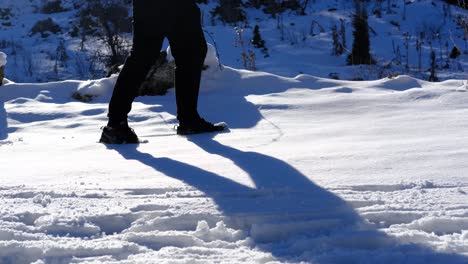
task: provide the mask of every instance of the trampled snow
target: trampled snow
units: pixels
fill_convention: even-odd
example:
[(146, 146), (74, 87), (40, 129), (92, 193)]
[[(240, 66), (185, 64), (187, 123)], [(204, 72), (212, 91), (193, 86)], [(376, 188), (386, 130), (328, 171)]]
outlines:
[[(11, 83), (0, 87), (0, 263), (416, 263), (468, 263), (468, 133), (468, 93), (466, 80), (450, 80), (439, 83), (430, 83), (406, 76), (365, 82), (337, 81), (306, 75), (289, 78), (261, 72), (251, 72), (225, 67), (204, 72), (200, 102), (201, 113), (210, 121), (226, 121), (231, 129), (229, 133), (185, 137), (175, 136), (175, 98), (172, 89), (166, 96), (137, 98), (130, 116), (130, 124), (148, 144), (116, 146), (98, 144), (99, 127), (106, 123), (107, 105), (115, 78), (38, 84)], [(91, 102), (83, 103), (70, 98), (75, 91), (94, 96)]]

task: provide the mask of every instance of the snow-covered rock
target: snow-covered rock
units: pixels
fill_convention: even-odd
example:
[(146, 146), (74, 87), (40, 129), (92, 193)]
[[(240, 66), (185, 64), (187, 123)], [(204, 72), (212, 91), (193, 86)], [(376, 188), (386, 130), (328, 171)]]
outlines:
[(7, 62), (7, 55), (5, 53), (1, 52), (0, 53), (0, 67), (5, 66)]

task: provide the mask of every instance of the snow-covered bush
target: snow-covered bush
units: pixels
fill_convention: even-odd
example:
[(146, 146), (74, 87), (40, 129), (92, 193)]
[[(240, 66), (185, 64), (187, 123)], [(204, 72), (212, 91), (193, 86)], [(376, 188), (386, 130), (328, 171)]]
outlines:
[(13, 17), (12, 13), (11, 8), (0, 8), (0, 19), (3, 20), (9, 20)]
[(246, 20), (246, 16), (244, 11), (241, 7), (242, 3), (240, 0), (220, 0), (218, 5), (215, 9), (211, 11), (212, 16), (215, 17), (219, 17), (223, 22), (235, 24), (239, 22), (244, 21)]
[(125, 34), (132, 32), (132, 18), (130, 14), (130, 9), (131, 5), (129, 1), (111, 0), (89, 0), (83, 6), (78, 13), (78, 23), (73, 31), (74, 35), (79, 36), (83, 44), (88, 39), (98, 38), (107, 51), (103, 52), (98, 52), (98, 58), (105, 66), (109, 74), (115, 73), (113, 70), (123, 63), (128, 55), (130, 50), (129, 44), (125, 38)]
[(237, 33), (236, 46), (240, 47), (242, 52), (241, 53), (241, 57), (243, 62), (244, 68), (245, 69), (253, 71), (257, 70), (256, 69), (256, 57), (254, 52), (250, 49), (249, 49), (244, 40), (243, 32), (243, 28), (237, 27), (236, 28), (236, 35)]
[(67, 10), (62, 7), (62, 2), (61, 0), (57, 0), (55, 1), (49, 1), (45, 2), (43, 6), (41, 8), (41, 13), (48, 14), (59, 13)]
[(45, 38), (49, 36), (49, 32), (50, 33), (56, 34), (61, 32), (61, 27), (57, 23), (53, 21), (53, 19), (49, 17), (48, 19), (38, 21), (32, 28), (31, 31), (31, 35), (36, 35), (34, 34), (40, 33), (41, 37)]

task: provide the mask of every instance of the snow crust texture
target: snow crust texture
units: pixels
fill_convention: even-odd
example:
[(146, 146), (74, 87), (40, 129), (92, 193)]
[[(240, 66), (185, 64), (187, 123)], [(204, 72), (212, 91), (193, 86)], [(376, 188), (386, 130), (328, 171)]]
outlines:
[[(468, 97), (466, 80), (451, 80), (433, 84), (406, 76), (367, 82), (338, 81), (304, 75), (288, 78), (261, 72), (247, 72), (225, 67), (204, 73), (199, 111), (210, 121), (226, 121), (231, 133), (182, 137), (174, 135), (175, 114), (174, 91), (163, 97), (139, 97), (129, 117), (130, 123), (141, 138), (149, 140), (148, 144), (116, 146), (98, 144), (99, 127), (107, 121), (107, 104), (115, 78), (38, 84), (6, 84), (0, 88), (0, 263), (350, 263), (468, 263), (468, 182), (466, 161), (468, 157)], [(93, 101), (83, 104), (70, 96), (76, 91), (93, 94)]]

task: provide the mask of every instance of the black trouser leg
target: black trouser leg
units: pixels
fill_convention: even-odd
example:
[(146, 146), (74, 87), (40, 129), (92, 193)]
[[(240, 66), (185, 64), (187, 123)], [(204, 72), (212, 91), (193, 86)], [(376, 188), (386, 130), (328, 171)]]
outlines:
[(198, 103), (199, 88), (204, 61), (206, 55), (207, 49), (205, 37), (201, 26), (200, 15), (200, 11), (194, 3), (187, 12), (176, 20), (174, 29), (170, 33), (168, 37), (176, 64), (176, 75), (175, 80), (177, 111), (177, 118), (181, 124), (188, 123), (198, 120), (199, 116), (197, 109)]
[(201, 73), (207, 49), (200, 19), (200, 11), (194, 1), (182, 0), (161, 0), (153, 1), (134, 1), (134, 40), (132, 52), (127, 60), (114, 88), (114, 92), (109, 105), (109, 125), (116, 124), (126, 120), (132, 104), (138, 90), (158, 56), (165, 36), (169, 39), (173, 55), (176, 61), (176, 78), (175, 82), (176, 90), (177, 117), (180, 123), (188, 123), (199, 118), (197, 107)]
[(137, 96), (138, 90), (144, 80), (154, 61), (147, 58), (143, 58), (133, 54), (128, 57), (122, 70), (117, 80), (109, 106), (109, 125), (114, 126), (122, 122), (127, 120), (127, 114), (131, 111), (131, 107), (135, 97)]
[(133, 45), (131, 53), (127, 59), (115, 85), (112, 97), (109, 106), (109, 126), (115, 126), (122, 122), (127, 120), (127, 116), (131, 109), (132, 104), (138, 93), (139, 88), (145, 79), (149, 71), (158, 57), (161, 49), (164, 37), (161, 30), (158, 29), (151, 20), (151, 8), (144, 10), (144, 6), (134, 4), (134, 28)]

